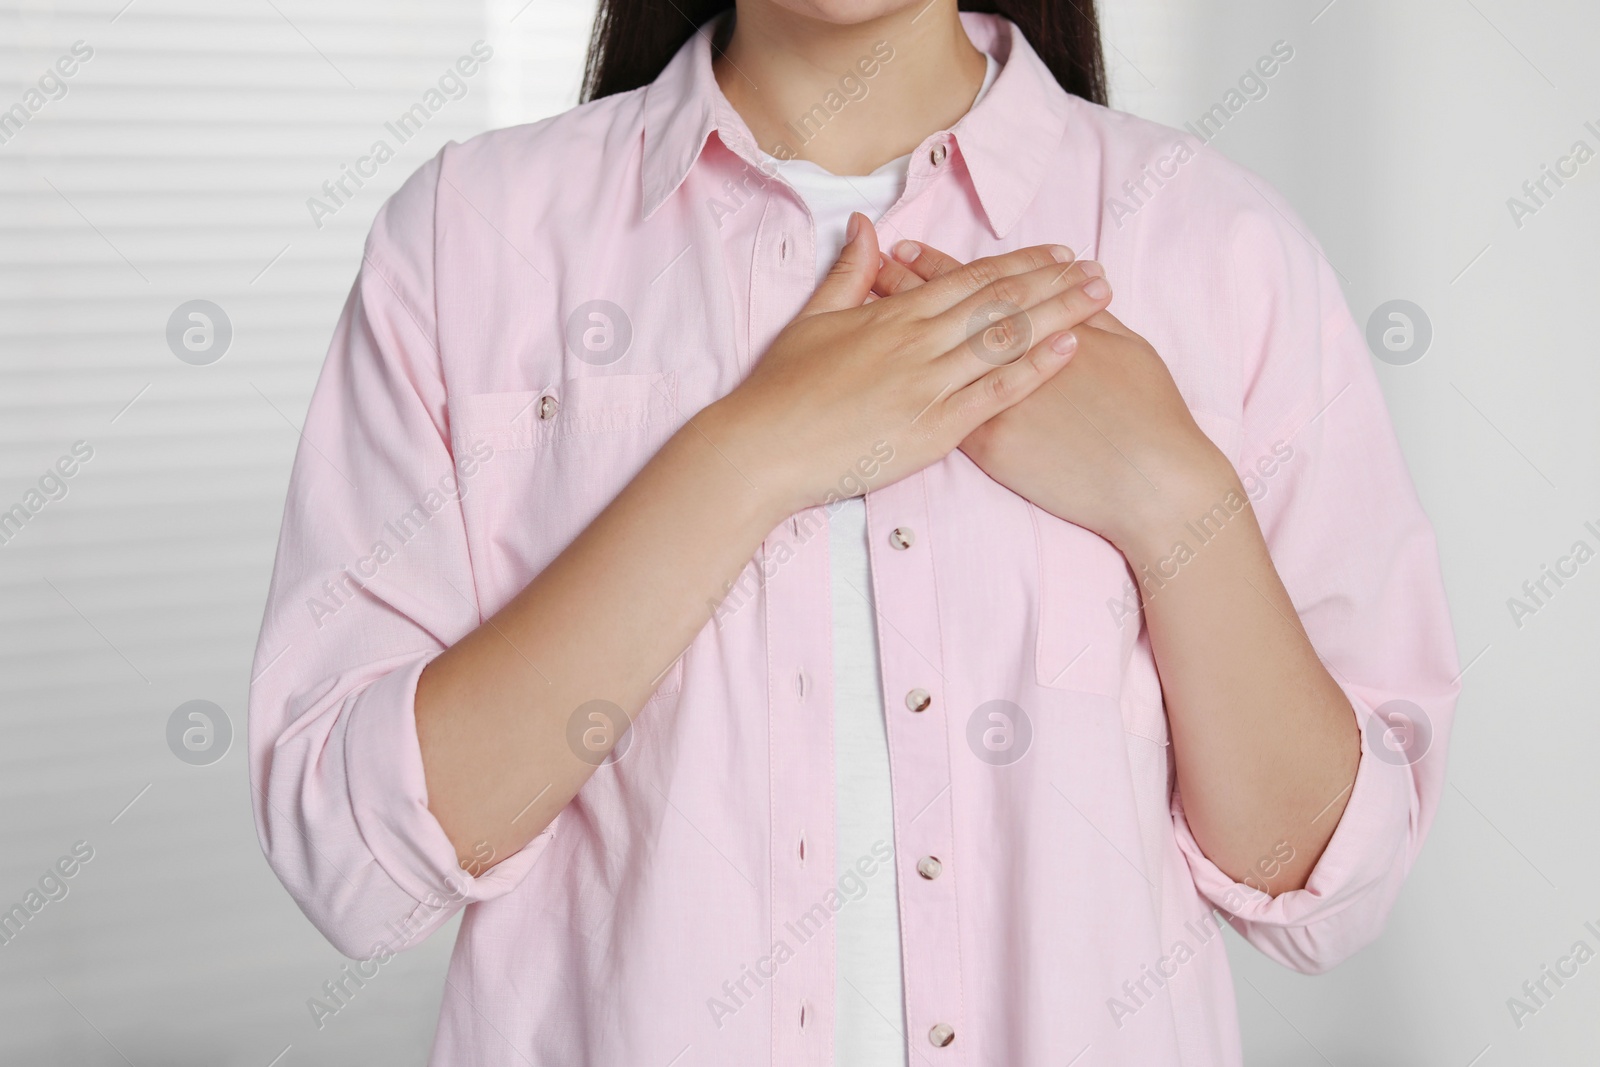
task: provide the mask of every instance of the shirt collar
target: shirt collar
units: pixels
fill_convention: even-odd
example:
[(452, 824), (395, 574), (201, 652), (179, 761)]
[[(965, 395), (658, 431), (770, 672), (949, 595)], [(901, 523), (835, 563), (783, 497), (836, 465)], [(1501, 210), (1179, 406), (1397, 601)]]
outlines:
[[(1016, 26), (1001, 16), (964, 11), (959, 15), (974, 45), (1003, 65), (984, 98), (948, 132), (958, 147), (990, 226), (997, 237), (1004, 237), (1034, 199), (1063, 136), (1074, 99), (1063, 90)], [(654, 82), (646, 88), (643, 106), (642, 213), (647, 219), (678, 187), (699, 157), (713, 131), (727, 148), (757, 168), (760, 153), (745, 123), (724, 97), (713, 75), (710, 42), (723, 15), (706, 23), (682, 47)], [(925, 146), (943, 135), (937, 133), (929, 136)]]

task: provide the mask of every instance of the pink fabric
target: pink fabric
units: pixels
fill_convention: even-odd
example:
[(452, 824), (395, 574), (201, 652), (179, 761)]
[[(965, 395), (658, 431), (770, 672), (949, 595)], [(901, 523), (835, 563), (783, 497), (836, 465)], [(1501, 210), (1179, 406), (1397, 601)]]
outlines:
[[(431, 1062), (437, 1065), (832, 1064), (833, 915), (862, 892), (885, 891), (875, 856), (860, 860), (861, 881), (835, 885), (826, 519), (819, 509), (775, 529), (743, 582), (643, 710), (624, 758), (601, 769), (543, 836), (476, 879), (466, 874), (429, 810), (411, 703), (421, 666), (501, 606), (570, 542), (688, 416), (733, 388), (810, 293), (814, 237), (799, 198), (757, 168), (757, 147), (712, 80), (707, 40), (695, 36), (652, 86), (443, 149), (382, 208), (313, 398), (296, 462), (251, 691), (250, 749), (258, 832), (271, 865), (314, 924), (344, 953), (362, 958), (410, 945), (465, 906)], [(1137, 615), (1118, 624), (1128, 568), (1107, 542), (1038, 510), (988, 479), (960, 453), (867, 498), (892, 763), (908, 1038), (914, 1064), (1067, 1064), (1211, 1065), (1240, 1063), (1232, 984), (1213, 908), (1268, 956), (1308, 973), (1328, 968), (1377, 937), (1438, 804), (1457, 666), (1431, 531), (1408, 478), (1364, 344), (1329, 265), (1290, 207), (1260, 179), (1183, 134), (1067, 96), (1008, 21), (965, 13), (968, 34), (1005, 64), (987, 97), (953, 129), (930, 135), (913, 154), (907, 193), (879, 226), (884, 243), (915, 236), (964, 259), (1056, 241), (1106, 263), (1120, 317), (1154, 342), (1204, 428), (1246, 474), (1275, 559), (1317, 649), (1365, 721), (1384, 702), (1409, 700), (1432, 724), (1431, 748), (1415, 763), (1368, 745), (1343, 821), (1305, 889), (1270, 899), (1228, 879), (1197, 847), (1171, 788), (1167, 725), (1153, 661)], [(566, 322), (588, 300), (610, 300), (628, 315), (632, 344), (614, 363), (578, 358)], [(1009, 764), (983, 743), (997, 700), (1014, 710)], [(934, 881), (914, 871), (925, 854), (944, 864)], [(893, 527), (914, 531), (910, 549), (890, 548)], [(932, 694), (927, 711), (907, 709), (912, 688)], [(945, 1048), (927, 1038), (936, 1023), (955, 1029)]]

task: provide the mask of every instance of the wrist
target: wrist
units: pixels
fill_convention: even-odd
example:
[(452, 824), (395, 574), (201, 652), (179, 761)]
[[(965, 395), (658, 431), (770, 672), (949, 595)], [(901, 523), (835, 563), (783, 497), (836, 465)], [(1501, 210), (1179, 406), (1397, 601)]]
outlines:
[(1250, 500), (1236, 471), (1221, 453), (1215, 451), (1181, 470), (1171, 471), (1155, 479), (1157, 488), (1142, 494), (1139, 501), (1125, 510), (1126, 521), (1107, 536), (1134, 566), (1165, 558), (1178, 546), (1208, 540), (1250, 510)]
[(771, 528), (805, 506), (794, 478), (790, 477), (783, 464), (771, 460), (775, 451), (770, 444), (771, 432), (738, 401), (736, 392), (713, 402), (694, 416), (677, 433), (688, 445), (704, 451), (704, 462), (712, 466), (727, 484), (740, 509), (751, 513)]

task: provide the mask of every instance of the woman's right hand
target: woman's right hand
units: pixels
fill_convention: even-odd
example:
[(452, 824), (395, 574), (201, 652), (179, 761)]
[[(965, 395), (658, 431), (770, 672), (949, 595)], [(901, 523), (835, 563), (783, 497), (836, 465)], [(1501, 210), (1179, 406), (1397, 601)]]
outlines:
[(864, 215), (852, 214), (849, 239), (833, 269), (798, 316), (781, 332), (745, 382), (692, 420), (724, 457), (785, 515), (899, 480), (945, 457), (982, 423), (1025, 398), (1067, 364), (1076, 345), (1071, 329), (1107, 306), (1109, 291), (1096, 298), (1083, 291), (1088, 278), (1064, 246), (1035, 246), (975, 261), (907, 292), (868, 300), (881, 261), (874, 228)]

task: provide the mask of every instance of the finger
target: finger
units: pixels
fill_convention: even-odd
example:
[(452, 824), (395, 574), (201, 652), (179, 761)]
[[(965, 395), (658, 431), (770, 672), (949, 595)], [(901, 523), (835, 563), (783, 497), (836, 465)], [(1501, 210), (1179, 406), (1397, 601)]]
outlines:
[[(1079, 261), (1069, 264), (1052, 264), (1023, 274), (1001, 277), (942, 313), (932, 324), (948, 349), (970, 341), (983, 345), (987, 351), (977, 353), (992, 364), (1009, 362), (1046, 334), (1078, 324), (1061, 316), (1060, 306), (1052, 310), (1048, 305), (1090, 281), (1103, 278), (1103, 269), (1094, 261)], [(1101, 297), (1101, 307), (1109, 299)], [(1089, 315), (1101, 309), (1090, 308)]]
[[(941, 276), (962, 265), (961, 261), (927, 244), (911, 240), (901, 240), (892, 247), (892, 255), (882, 255), (878, 280), (873, 289), (879, 297), (910, 290), (922, 282)], [(1132, 337), (1136, 335), (1107, 311), (1102, 311), (1087, 320), (1088, 324), (1107, 331)], [(1098, 263), (1089, 270), (1101, 269)]]
[[(1083, 263), (1056, 273), (1056, 277), (1004, 280), (1003, 288), (1028, 282), (1048, 287), (1032, 305), (1018, 309), (1019, 300), (992, 299), (967, 308), (955, 309), (945, 318), (946, 328), (954, 331), (959, 342), (939, 359), (957, 366), (966, 364), (970, 373), (982, 373), (982, 364), (998, 365), (1010, 362), (1046, 337), (1079, 326), (1104, 309), (1112, 296), (1104, 277), (1087, 272), (1098, 265)], [(956, 318), (965, 309), (965, 319)], [(980, 365), (971, 366), (974, 356)]]
[(983, 257), (964, 264), (958, 264), (907, 294), (908, 298), (919, 313), (931, 318), (1004, 278), (1053, 266), (1058, 269), (1073, 262), (1074, 255), (1071, 249), (1061, 245), (1027, 247), (991, 257)]
[(880, 255), (880, 263), (877, 278), (873, 286), (873, 292), (880, 297), (888, 296), (907, 291), (923, 284), (923, 279), (914, 273), (904, 265), (886, 256)]
[[(915, 288), (918, 280), (925, 281), (941, 276), (962, 265), (961, 261), (925, 243), (907, 239), (897, 242), (891, 249), (892, 256), (884, 256), (879, 279), (892, 278), (892, 282), (874, 287), (879, 296), (885, 296)], [(1100, 311), (1087, 320), (1087, 324), (1106, 331), (1132, 337), (1138, 336), (1107, 311)]]
[(943, 403), (945, 415), (954, 420), (963, 437), (982, 424), (1022, 400), (1048, 382), (1070, 362), (1076, 350), (1076, 339), (1070, 331), (1050, 336), (1028, 350), (1022, 357), (988, 372), (951, 394)]
[(960, 260), (928, 245), (913, 240), (901, 240), (893, 246), (892, 253), (894, 261), (904, 266), (924, 281), (941, 276), (962, 265)]
[(876, 275), (880, 257), (875, 229), (864, 214), (854, 211), (850, 217), (847, 232), (849, 236), (836, 261), (800, 314), (802, 315), (860, 307), (870, 292)]
[[(948, 274), (963, 265), (962, 261), (927, 244), (911, 240), (900, 240), (891, 249), (893, 261), (904, 266), (925, 281)], [(1071, 248), (1061, 245), (1045, 245), (1040, 247), (1052, 250), (1054, 259), (1066, 263), (1074, 262), (1078, 258)]]
[[(881, 296), (907, 291), (926, 281), (946, 274), (964, 265), (961, 261), (927, 245), (904, 239), (893, 246), (893, 256), (882, 255), (878, 280), (873, 289)], [(1048, 262), (1056, 262), (1053, 256)]]

